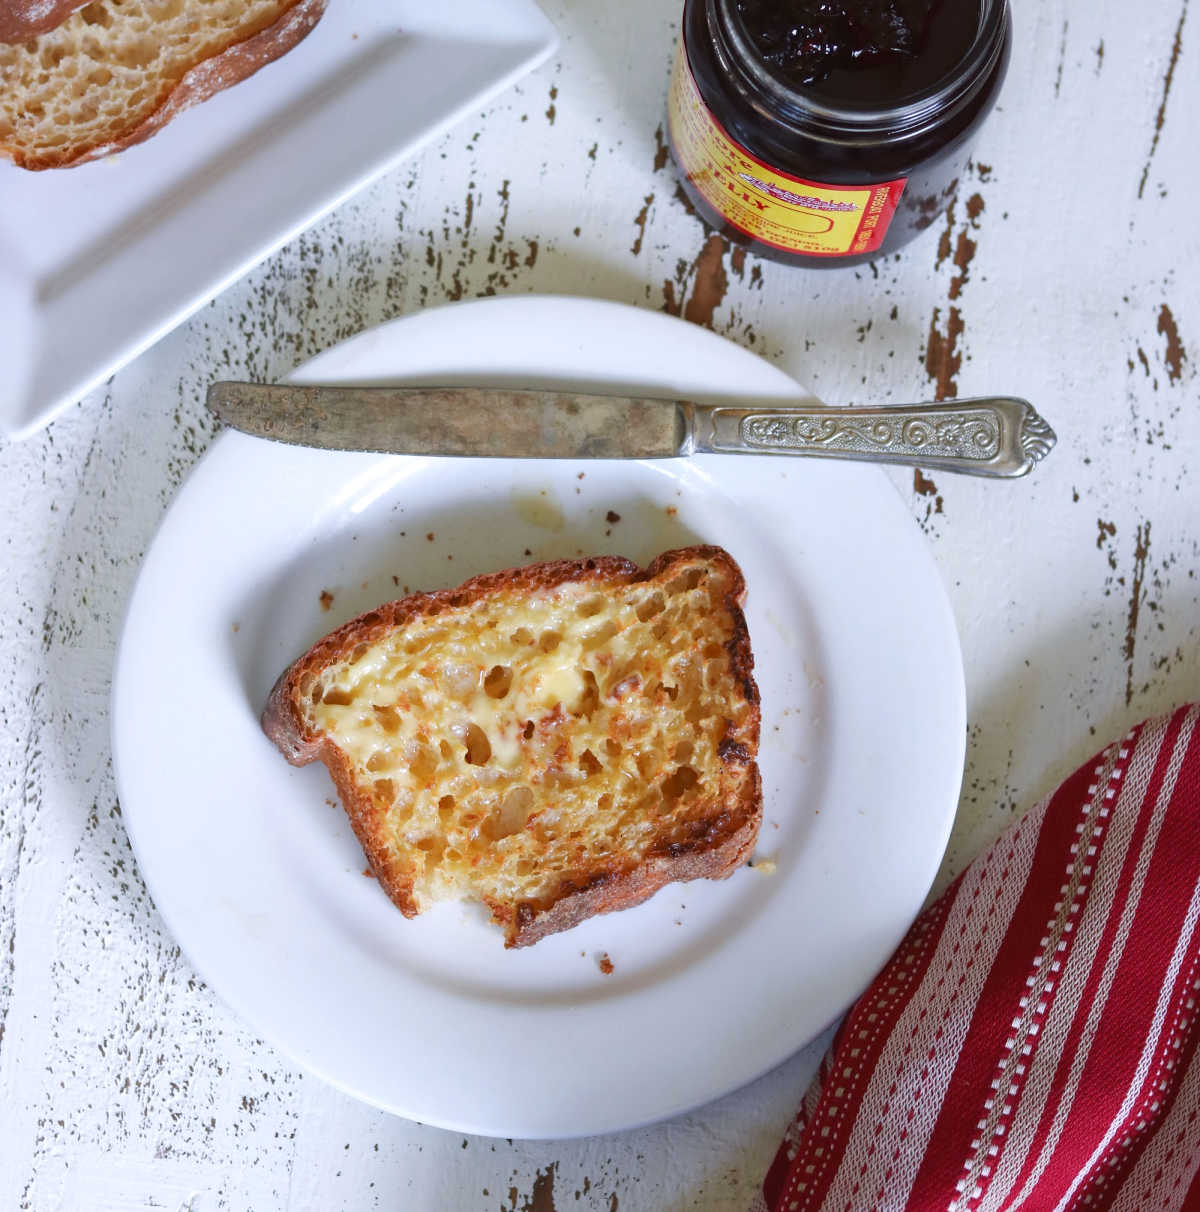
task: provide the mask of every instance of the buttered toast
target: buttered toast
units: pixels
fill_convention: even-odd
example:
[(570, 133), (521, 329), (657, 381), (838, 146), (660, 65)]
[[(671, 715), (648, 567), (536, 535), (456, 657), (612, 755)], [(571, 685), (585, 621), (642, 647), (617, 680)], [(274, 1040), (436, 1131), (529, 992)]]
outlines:
[(645, 570), (615, 556), (538, 564), (474, 578), (454, 590), (415, 594), (357, 617), (319, 642), (279, 677), (263, 713), (263, 728), (292, 764), (326, 763), (375, 875), (404, 916), (413, 917), (439, 899), (478, 899), (488, 906), (509, 947), (525, 946), (595, 915), (636, 905), (670, 881), (726, 877), (751, 855), (762, 818), (762, 795), (756, 759), (760, 716), (749, 638), (740, 606), (745, 588), (740, 569), (722, 548), (699, 546), (664, 553)]

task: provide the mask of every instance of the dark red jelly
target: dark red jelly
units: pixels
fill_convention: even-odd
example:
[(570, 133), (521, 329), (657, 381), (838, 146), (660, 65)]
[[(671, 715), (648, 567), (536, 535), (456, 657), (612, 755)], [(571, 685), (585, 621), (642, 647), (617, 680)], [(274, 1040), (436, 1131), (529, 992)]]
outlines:
[(767, 256), (803, 264), (843, 264), (861, 261), (901, 246), (930, 223), (945, 206), (969, 152), (970, 141), (993, 106), (1006, 70), (1011, 35), (1008, 0), (686, 0), (680, 53), (670, 91), (669, 140), (689, 198), (709, 223)]

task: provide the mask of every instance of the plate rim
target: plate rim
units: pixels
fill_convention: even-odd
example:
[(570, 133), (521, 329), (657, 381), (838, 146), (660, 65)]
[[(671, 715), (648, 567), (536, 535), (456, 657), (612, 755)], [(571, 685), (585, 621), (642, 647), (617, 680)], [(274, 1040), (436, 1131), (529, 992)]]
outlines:
[[(245, 1000), (211, 979), (205, 966), (198, 965), (174, 925), (170, 911), (165, 912), (152, 889), (154, 903), (166, 927), (198, 973), (234, 1012), (285, 1056), (334, 1087), (378, 1108), (444, 1128), (493, 1136), (517, 1135), (524, 1139), (566, 1138), (634, 1128), (675, 1116), (736, 1090), (775, 1068), (815, 1036), (792, 1042), (767, 1064), (697, 1100), (687, 1099), (672, 1108), (641, 1117), (625, 1118), (618, 1123), (592, 1124), (546, 1132), (517, 1132), (459, 1117), (434, 1116), (415, 1109), (406, 1109), (354, 1087), (304, 1051), (279, 1040), (279, 1036)], [(294, 371), (297, 382), (327, 355), (364, 339), (372, 339), (436, 312), (462, 313), (466, 310), (543, 306), (614, 310), (637, 316), (639, 321), (681, 326), (720, 343), (726, 339), (671, 316), (609, 300), (595, 300), (566, 295), (522, 295), (474, 300), (396, 317), (328, 349)], [(947, 589), (927, 541), (916, 535), (918, 544), (927, 554), (932, 587), (944, 618), (943, 637), (949, 642), (955, 670), (953, 715), (957, 723), (957, 774), (952, 798), (948, 795), (936, 847), (931, 845), (929, 869), (920, 876), (926, 895), (939, 868), (955, 817), (961, 787), (966, 741), (966, 699), (961, 644)], [(147, 549), (128, 601), (115, 656), (110, 713), (114, 774), (119, 793), (123, 787), (119, 703), (122, 690), (121, 671), (135, 605), (145, 574), (177, 503), (202, 469), (219, 460), (232, 443), (255, 441), (228, 432), (219, 436), (195, 465), (167, 509)], [(125, 825), (147, 887), (153, 889), (138, 840), (135, 811), (125, 816)], [(908, 921), (897, 924), (893, 939), (898, 943), (920, 909), (919, 903)], [(878, 468), (857, 469), (879, 479), (894, 493), (894, 487)], [(828, 1020), (835, 1021), (853, 1001), (853, 997)], [(782, 379), (796, 383), (778, 367), (771, 367)], [(757, 356), (739, 346), (740, 354)], [(897, 507), (903, 509), (897, 492)]]

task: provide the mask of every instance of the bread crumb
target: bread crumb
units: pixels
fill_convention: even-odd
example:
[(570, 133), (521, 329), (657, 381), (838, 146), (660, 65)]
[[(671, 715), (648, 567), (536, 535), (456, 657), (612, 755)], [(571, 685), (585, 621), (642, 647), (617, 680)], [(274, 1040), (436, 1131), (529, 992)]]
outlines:
[(766, 876), (773, 875), (776, 871), (776, 862), (772, 860), (763, 860), (752, 861), (749, 865), (756, 871)]
[(665, 511), (668, 517), (674, 517), (677, 515), (678, 511), (677, 507), (673, 506), (667, 506)]
[(435, 541), (435, 532), (428, 532), (426, 535), (427, 540), (431, 542)]
[(606, 520), (610, 525), (618, 523), (621, 519), (621, 515), (613, 510), (609, 510), (606, 514)]
[(398, 587), (400, 583), (398, 575), (393, 575), (392, 578), (394, 586)]
[(577, 479), (582, 480), (585, 478), (586, 473), (581, 471), (577, 475)]
[(232, 625), (232, 629), (234, 633), (238, 632), (240, 628), (240, 623), (235, 621)]
[(614, 966), (607, 952), (599, 952), (598, 959), (598, 965), (602, 974), (607, 975), (612, 974)]
[(334, 594), (326, 589), (322, 589), (319, 600), (323, 611), (329, 611), (334, 601)]
[(532, 553), (531, 549), (527, 548), (523, 550), (526, 557), (531, 557)]

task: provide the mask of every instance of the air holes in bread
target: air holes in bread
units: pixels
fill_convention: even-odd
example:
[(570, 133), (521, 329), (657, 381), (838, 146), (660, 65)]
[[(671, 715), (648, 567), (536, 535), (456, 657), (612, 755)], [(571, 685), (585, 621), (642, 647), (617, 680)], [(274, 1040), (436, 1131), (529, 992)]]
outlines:
[(593, 651), (606, 643), (618, 633), (619, 625), (615, 619), (607, 619), (592, 631), (585, 635), (580, 643), (583, 651)]
[(416, 747), (416, 752), (410, 760), (410, 769), (413, 775), (419, 782), (426, 783), (432, 781), (437, 772), (439, 763), (436, 752), (427, 744), (419, 743)]
[(500, 803), (499, 810), (483, 824), (483, 832), (489, 839), (496, 840), (511, 836), (523, 830), (534, 802), (533, 792), (527, 786), (517, 786), (508, 791)]
[(491, 745), (484, 731), (476, 724), (472, 722), (466, 726), (464, 741), (466, 748), (466, 755), (465, 759), (468, 764), (480, 766), (485, 764), (490, 760), (492, 753)]
[(667, 595), (674, 596), (694, 589), (699, 585), (706, 575), (704, 570), (699, 568), (689, 568), (680, 575), (670, 581), (666, 587)]
[(670, 801), (679, 799), (684, 793), (697, 784), (698, 780), (698, 773), (690, 766), (684, 765), (677, 768), (662, 784), (662, 791), (664, 799)]
[(596, 677), (590, 669), (584, 669), (582, 677), (583, 687), (576, 712), (579, 717), (591, 718), (599, 704), (599, 691)]
[(502, 665), (494, 665), (484, 679), (484, 689), (486, 694), (495, 699), (503, 699), (509, 692), (512, 682), (512, 671), (510, 667)]
[(665, 602), (662, 594), (656, 592), (641, 601), (636, 610), (637, 619), (642, 622), (647, 622), (663, 611), (665, 607)]
[(107, 27), (111, 24), (111, 16), (102, 4), (90, 4), (81, 10), (80, 16), (83, 22), (89, 26), (96, 25)]
[(580, 769), (588, 776), (590, 776), (598, 773), (603, 769), (603, 765), (590, 749), (585, 749), (579, 760)]
[(425, 854), (427, 864), (435, 864), (441, 859), (445, 849), (445, 840), (437, 835), (430, 837), (424, 837), (417, 842), (417, 848)]

